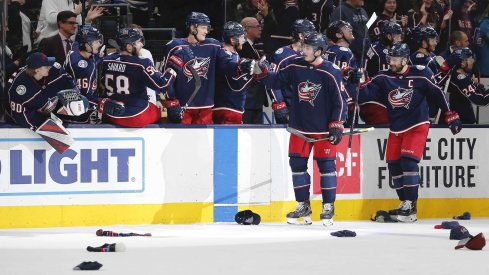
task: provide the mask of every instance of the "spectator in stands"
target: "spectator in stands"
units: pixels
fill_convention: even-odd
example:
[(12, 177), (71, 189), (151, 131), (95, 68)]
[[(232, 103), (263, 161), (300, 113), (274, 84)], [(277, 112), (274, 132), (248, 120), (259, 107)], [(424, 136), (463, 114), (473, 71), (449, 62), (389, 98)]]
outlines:
[(76, 20), (77, 14), (71, 11), (62, 11), (57, 14), (58, 33), (48, 37), (42, 39), (39, 44), (39, 50), (49, 56), (55, 57), (57, 62), (61, 64), (64, 64), (66, 57), (71, 49), (73, 42), (74, 36), (76, 32), (78, 24)]
[(438, 31), (442, 31), (448, 27), (448, 22), (453, 14), (452, 10), (445, 11), (443, 17), (441, 17), (438, 8), (437, 4), (433, 3), (433, 0), (418, 0), (416, 6), (412, 9), (408, 11), (408, 26), (412, 29), (419, 25), (424, 26), (428, 25), (433, 27)]
[(380, 13), (377, 19), (374, 23), (370, 30), (370, 35), (371, 43), (378, 41), (381, 33), (382, 25), (387, 22), (391, 21), (397, 23), (402, 27), (405, 32), (408, 26), (408, 19), (407, 15), (402, 15), (397, 12), (397, 0), (379, 0), (379, 7), (381, 7)]
[(247, 17), (253, 17), (257, 19), (262, 28), (263, 35), (260, 37), (263, 42), (263, 46), (260, 45), (258, 41), (253, 42), (256, 43), (255, 48), (262, 54), (263, 51), (266, 54), (273, 53), (274, 49), (270, 49), (270, 35), (276, 32), (278, 23), (275, 14), (268, 1), (269, 0), (246, 0), (238, 5), (236, 9), (235, 16), (236, 21), (240, 22)]
[[(262, 83), (256, 82), (249, 86), (246, 96), (245, 109), (243, 116), (243, 123), (248, 124), (263, 124), (262, 114), (264, 105), (267, 106), (268, 104), (265, 87)], [(244, 17), (240, 24), (245, 28), (246, 34), (246, 41), (243, 45), (241, 51), (237, 51), (241, 58), (260, 59), (260, 55), (254, 46), (254, 42), (261, 37), (261, 26), (256, 18), (252, 17)]]
[[(76, 20), (80, 25), (82, 20), (81, 21), (82, 6), (81, 2), (75, 4), (73, 0), (43, 0), (40, 12), (39, 19), (36, 32), (38, 36), (35, 42), (37, 44), (44, 38), (52, 36), (58, 31), (58, 25), (57, 16), (59, 12), (64, 11), (73, 11), (76, 15)], [(88, 10), (87, 15), (85, 19), (85, 23), (90, 24), (92, 20), (102, 15), (105, 8), (99, 7), (93, 7)]]
[(480, 72), (481, 77), (489, 77), (489, 3), (484, 10), (481, 16), (479, 24), (481, 40), (481, 44), (478, 48), (478, 54), (477, 65)]
[(366, 24), (368, 20), (368, 16), (366, 11), (362, 8), (364, 4), (364, 0), (346, 0), (338, 7), (336, 7), (330, 19), (331, 22), (342, 20), (347, 22), (351, 24), (353, 29), (353, 35), (356, 39), (351, 43), (350, 48), (354, 55), (356, 60), (361, 60), (363, 47), (366, 51), (370, 46), (370, 42), (369, 37), (367, 32), (367, 28)]
[(459, 0), (454, 7), (454, 15), (451, 21), (452, 26), (451, 30), (454, 31), (456, 30), (464, 32), (470, 40), (470, 44), (473, 45), (475, 41), (471, 39), (473, 36), (475, 24), (474, 19), (475, 21), (476, 3), (472, 0)]
[(11, 49), (15, 56), (21, 55), (25, 55), (32, 50), (31, 33), (31, 21), (27, 15), (22, 12), (22, 6), (26, 4), (26, 0), (13, 0), (8, 6), (8, 22), (9, 30), (6, 39), (7, 44)]
[(299, 2), (301, 15), (301, 18), (306, 18), (313, 22), (318, 32), (323, 33), (326, 31), (329, 25), (330, 21), (331, 14), (332, 14), (335, 7), (334, 0), (303, 0)]

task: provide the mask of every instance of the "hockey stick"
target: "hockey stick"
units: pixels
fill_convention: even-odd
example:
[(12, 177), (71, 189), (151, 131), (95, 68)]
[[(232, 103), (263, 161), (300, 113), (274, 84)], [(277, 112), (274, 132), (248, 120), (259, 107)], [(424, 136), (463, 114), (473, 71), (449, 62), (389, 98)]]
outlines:
[(108, 39), (107, 42), (108, 45), (114, 48), (119, 51), (120, 51), (120, 48), (116, 41), (113, 39)]
[(187, 66), (187, 67), (191, 73), (193, 78), (195, 79), (195, 84), (194, 89), (191, 95), (183, 108), (184, 112), (188, 107), (189, 105), (193, 100), (197, 94), (200, 89), (201, 85), (201, 79), (196, 70), (191, 66)]
[(152, 234), (150, 233), (141, 234), (137, 233), (119, 233), (111, 231), (105, 231), (102, 229), (100, 229), (96, 231), (96, 235), (99, 236), (118, 237), (123, 237), (142, 236), (152, 236)]
[[(345, 163), (346, 161), (346, 167), (349, 167), (351, 164), (351, 149), (353, 137), (352, 135), (354, 130), (355, 121), (357, 114), (358, 110), (358, 99), (360, 91), (360, 83), (358, 83), (356, 89), (357, 94), (356, 92), (354, 103), (354, 110), (353, 115), (352, 122), (350, 126), (350, 131), (347, 150)], [(362, 51), (361, 56), (360, 69), (363, 70), (365, 61), (365, 54), (366, 42), (368, 35), (368, 31), (375, 21), (376, 21), (377, 17), (376, 13), (374, 12), (366, 24), (366, 27), (363, 40), (362, 43)]]
[[(331, 140), (335, 138), (331, 136), (327, 136), (319, 138), (313, 138), (305, 136), (304, 134), (294, 128), (288, 127), (285, 129), (290, 133), (295, 135), (303, 139), (307, 142), (314, 142), (326, 140)], [(372, 127), (369, 127), (371, 128), (364, 128), (348, 129), (343, 131), (343, 134), (351, 136), (351, 135), (369, 132), (374, 130), (376, 128)]]
[[(449, 100), (449, 96), (447, 92), (451, 79), (452, 73), (452, 69), (450, 68), (447, 73), (448, 77), (448, 78), (444, 84), (444, 88), (443, 92), (447, 99), (447, 103)], [(439, 66), (448, 66), (446, 63), (445, 59), (441, 56), (436, 56), (435, 59)], [(434, 124), (438, 124), (439, 120), (441, 116), (441, 110), (439, 107), (435, 120)]]

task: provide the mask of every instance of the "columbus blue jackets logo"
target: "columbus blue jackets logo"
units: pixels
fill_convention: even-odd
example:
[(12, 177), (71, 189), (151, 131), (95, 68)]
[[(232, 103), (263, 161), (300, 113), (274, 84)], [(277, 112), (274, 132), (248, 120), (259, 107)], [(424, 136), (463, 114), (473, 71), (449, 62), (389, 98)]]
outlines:
[(399, 108), (403, 107), (407, 109), (409, 109), (409, 105), (413, 94), (413, 89), (409, 89), (399, 88), (392, 91), (388, 94), (388, 100), (392, 107), (395, 108)]
[(188, 83), (193, 78), (192, 74), (188, 68), (186, 67), (191, 66), (197, 71), (197, 72), (199, 76), (204, 78), (207, 79), (207, 74), (209, 69), (210, 63), (210, 57), (204, 58), (200, 58), (196, 57), (196, 58), (189, 61), (186, 64), (183, 71), (185, 75), (188, 79)]
[(305, 101), (309, 102), (313, 107), (314, 105), (314, 101), (316, 98), (321, 88), (321, 84), (315, 84), (307, 80), (306, 82), (301, 82), (298, 86), (298, 92), (299, 102), (301, 101)]

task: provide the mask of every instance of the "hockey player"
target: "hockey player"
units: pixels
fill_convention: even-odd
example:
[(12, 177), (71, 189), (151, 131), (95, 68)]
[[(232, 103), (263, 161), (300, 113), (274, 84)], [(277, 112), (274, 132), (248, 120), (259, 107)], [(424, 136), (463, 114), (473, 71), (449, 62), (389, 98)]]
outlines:
[[(315, 29), (314, 25), (311, 21), (304, 19), (297, 19), (292, 26), (292, 44), (277, 49), (273, 55), (269, 59), (269, 60), (275, 73), (286, 66), (296, 58), (302, 56), (302, 45), (305, 34), (316, 30)], [(278, 124), (283, 124), (288, 122), (288, 111), (287, 107), (290, 103), (291, 94), (295, 92), (292, 86), (291, 86), (275, 90), (271, 89), (267, 90), (268, 93), (272, 101), (272, 108), (274, 111), (275, 119)]]
[[(215, 103), (212, 114), (214, 124), (242, 124), (242, 119), (244, 111), (244, 107), (246, 96), (246, 88), (253, 80), (251, 76), (251, 70), (252, 60), (241, 60), (236, 50), (240, 50), (245, 41), (245, 28), (240, 24), (233, 21), (229, 21), (223, 25), (223, 37), (224, 43), (223, 47), (219, 53), (219, 62), (217, 69)], [(240, 73), (238, 72), (238, 66), (242, 66), (247, 71)]]
[(299, 1), (299, 9), (301, 12), (301, 18), (307, 18), (314, 24), (315, 28), (318, 32), (323, 33), (327, 28), (330, 22), (330, 17), (335, 7), (334, 0), (305, 0), (303, 1)]
[[(415, 45), (419, 48), (410, 56), (410, 61), (411, 65), (421, 65), (429, 68), (432, 72), (434, 76), (435, 82), (437, 83), (443, 78), (440, 66), (436, 61), (434, 52), (438, 43), (438, 35), (434, 28), (430, 26), (417, 26), (413, 31)], [(439, 111), (436, 107), (439, 103), (432, 101), (434, 100), (428, 97), (428, 102), (430, 109), (429, 115), (431, 120), (435, 122)]]
[[(324, 36), (316, 31), (305, 34), (303, 49), (304, 57), (296, 59), (276, 73), (270, 72), (264, 80), (265, 86), (277, 89), (292, 85), (295, 92), (292, 96), (288, 126), (309, 137), (323, 137), (328, 134), (331, 139), (314, 142), (308, 142), (296, 135), (291, 135), (289, 145), (289, 161), (292, 172), (295, 197), (298, 204), (295, 210), (287, 214), (288, 223), (296, 223), (298, 218), (304, 218), (304, 224), (311, 224), (311, 208), (309, 198), (310, 176), (307, 172), (307, 161), (314, 146), (314, 158), (318, 165), (321, 175), (320, 183), (322, 192), (323, 204), (320, 218), (325, 226), (333, 225), (334, 205), (336, 197), (336, 146), (341, 140), (343, 132), (343, 125), (346, 115), (346, 102), (342, 95), (342, 78), (340, 68), (329, 61), (323, 60), (322, 55), (327, 46)], [(267, 70), (260, 61), (259, 65), (266, 76)], [(254, 74), (255, 78), (261, 75)]]
[(57, 94), (60, 90), (72, 89), (76, 89), (74, 81), (64, 70), (60, 64), (56, 62), (54, 57), (47, 57), (44, 53), (36, 52), (29, 55), (26, 61), (26, 66), (19, 69), (8, 81), (6, 88), (6, 107), (7, 121), (11, 120), (22, 127), (35, 131), (47, 120), (51, 118), (51, 112), (56, 111), (59, 98)]
[[(376, 100), (387, 106), (390, 124), (390, 131), (387, 144), (386, 158), (393, 185), (401, 202), (399, 208), (389, 211), (391, 217), (402, 222), (416, 222), (418, 191), (420, 180), (418, 164), (423, 154), (430, 125), (428, 111), (427, 97), (431, 97), (445, 113), (446, 122), (454, 135), (461, 131), (462, 126), (457, 113), (450, 110), (443, 92), (433, 81), (431, 70), (423, 66), (408, 66), (409, 50), (407, 44), (401, 43), (395, 43), (389, 51), (388, 58), (390, 66), (390, 71), (382, 71), (362, 87), (359, 94), (359, 103), (371, 100)], [(357, 81), (363, 76), (357, 72), (350, 79)]]
[[(340, 69), (351, 68), (357, 68), (357, 64), (354, 56), (349, 47), (351, 43), (355, 38), (352, 31), (352, 26), (347, 21), (337, 20), (329, 24), (327, 31), (327, 36), (332, 42), (326, 51), (325, 50), (324, 58), (340, 67)], [(353, 121), (354, 103), (357, 87), (350, 82), (344, 81), (345, 89), (345, 96), (349, 111), (347, 117), (348, 117), (347, 124), (350, 125)]]
[(99, 56), (99, 52), (103, 44), (103, 36), (98, 30), (89, 25), (84, 25), (79, 28), (75, 39), (75, 43), (72, 51), (70, 51), (64, 64), (64, 68), (69, 75), (74, 79), (81, 94), (87, 98), (89, 102), (89, 111), (82, 115), (75, 117), (65, 113), (59, 117), (66, 121), (82, 123), (99, 123), (102, 115), (98, 113), (98, 108), (99, 104), (104, 106), (105, 111), (113, 115), (121, 115), (124, 110), (124, 106), (116, 101), (108, 99), (102, 99), (98, 97), (96, 93), (97, 89), (97, 63), (102, 61)]
[[(379, 41), (372, 44), (366, 55), (366, 68), (369, 78), (377, 75), (380, 71), (389, 70), (389, 64), (387, 60), (387, 53), (394, 43), (402, 41), (402, 29), (400, 25), (394, 22), (386, 21), (381, 26), (381, 30), (379, 36)], [(387, 109), (384, 105), (378, 102), (372, 101), (370, 102), (365, 102), (360, 105), (360, 116), (366, 124), (388, 124)]]
[[(148, 100), (146, 89), (148, 87), (155, 89), (159, 93), (167, 93), (171, 88), (176, 76), (176, 71), (181, 72), (186, 61), (192, 58), (191, 53), (186, 49), (182, 49), (173, 52), (173, 55), (169, 59), (174, 68), (169, 67), (162, 73), (156, 70), (149, 59), (143, 59), (139, 58), (139, 51), (143, 45), (144, 38), (137, 29), (129, 28), (124, 28), (119, 31), (116, 40), (120, 51), (104, 58), (102, 68), (102, 75), (104, 79), (104, 84), (109, 98), (123, 103), (125, 107), (125, 112), (121, 115), (114, 115), (104, 114), (103, 120), (115, 124), (128, 127), (142, 127), (148, 124), (158, 122), (161, 117), (161, 110), (153, 103)], [(181, 113), (181, 109), (174, 108), (169, 114), (169, 118), (180, 117)]]
[(169, 98), (164, 102), (165, 107), (169, 109), (188, 104), (188, 107), (184, 110), (183, 117), (181, 121), (182, 124), (212, 124), (212, 107), (214, 106), (216, 61), (217, 55), (221, 47), (221, 42), (211, 38), (205, 38), (211, 29), (211, 23), (209, 17), (203, 13), (193, 12), (187, 16), (185, 23), (188, 31), (188, 37), (174, 39), (167, 44), (165, 50), (164, 71), (169, 65), (169, 58), (176, 49), (183, 48), (190, 48), (195, 57), (187, 66), (191, 66), (197, 71), (201, 81), (201, 85), (200, 89), (192, 102), (188, 102), (196, 82), (189, 70), (184, 70), (182, 74), (178, 74), (175, 83), (175, 91), (169, 94)]
[(472, 69), (473, 68), (474, 60), (472, 51), (468, 48), (461, 48), (453, 51), (449, 57), (450, 61), (449, 61), (453, 66), (454, 73), (452, 75), (450, 83), (448, 87), (449, 101), (451, 108), (458, 113), (463, 124), (473, 124), (477, 122), (476, 119), (472, 104), (480, 106), (485, 106), (489, 104), (489, 90), (484, 89), (484, 85), (474, 81)]

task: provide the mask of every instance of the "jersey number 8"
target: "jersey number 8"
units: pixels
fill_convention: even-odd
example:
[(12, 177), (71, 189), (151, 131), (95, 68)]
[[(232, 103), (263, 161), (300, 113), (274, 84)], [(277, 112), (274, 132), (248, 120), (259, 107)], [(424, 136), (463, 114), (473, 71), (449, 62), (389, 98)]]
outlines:
[(114, 80), (114, 75), (112, 74), (106, 74), (105, 77), (105, 86), (108, 91), (108, 96), (109, 96), (115, 93), (122, 94), (130, 94), (129, 87), (129, 79), (127, 76), (121, 75), (117, 75)]

